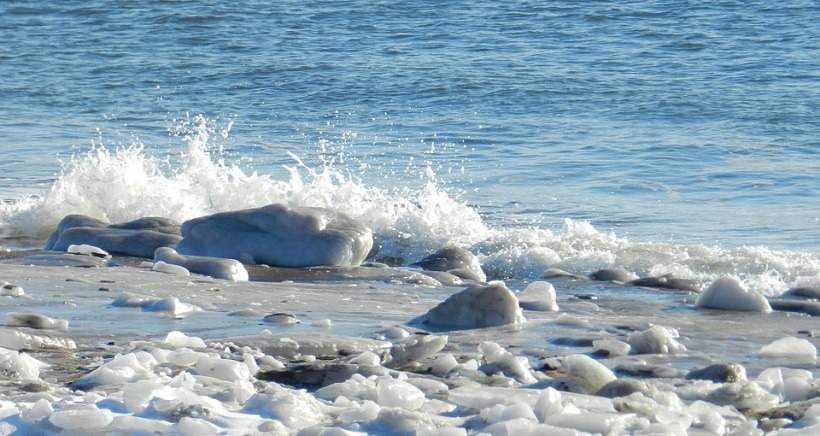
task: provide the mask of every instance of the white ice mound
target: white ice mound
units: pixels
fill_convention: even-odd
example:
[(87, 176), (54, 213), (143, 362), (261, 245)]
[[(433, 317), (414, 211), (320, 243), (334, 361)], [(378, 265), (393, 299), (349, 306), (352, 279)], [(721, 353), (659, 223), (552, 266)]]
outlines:
[(680, 352), (686, 351), (686, 347), (675, 339), (679, 338), (679, 333), (677, 329), (657, 325), (645, 330), (630, 333), (627, 337), (627, 341), (631, 349), (631, 354), (654, 354), (659, 353), (663, 354), (670, 353), (672, 354)]
[(562, 370), (573, 380), (586, 388), (591, 392), (596, 392), (608, 383), (617, 379), (614, 373), (601, 363), (588, 356), (580, 354), (566, 356), (561, 358)]
[(73, 246), (93, 246), (102, 252), (115, 253), (137, 257), (152, 258), (157, 247), (168, 246), (175, 246), (180, 240), (178, 226), (174, 221), (164, 218), (148, 217), (125, 223), (115, 224), (110, 225), (97, 219), (81, 215), (67, 215), (59, 224), (57, 230), (50, 235), (45, 246), (44, 251), (67, 251)]
[(155, 252), (154, 257), (154, 261), (180, 266), (191, 272), (206, 275), (217, 278), (235, 281), (248, 281), (249, 278), (248, 273), (243, 264), (238, 260), (203, 256), (192, 256), (180, 255), (173, 248), (167, 247), (160, 247)]
[(727, 310), (744, 311), (771, 312), (772, 310), (766, 297), (758, 292), (747, 289), (738, 279), (731, 277), (725, 276), (717, 279), (699, 296), (695, 302), (696, 307)]
[(771, 358), (797, 358), (800, 360), (812, 360), (817, 358), (817, 349), (809, 340), (792, 337), (785, 337), (762, 347), (760, 352), (761, 356)]
[(480, 328), (522, 323), (526, 320), (522, 315), (516, 296), (506, 286), (503, 282), (495, 281), (485, 286), (475, 283), (464, 290), (454, 294), (419, 318), (415, 322), (444, 327), (467, 328)]
[(448, 272), (462, 278), (482, 282), (486, 282), (486, 276), (481, 266), (477, 256), (465, 249), (454, 245), (449, 245), (442, 248), (436, 252), (410, 265), (431, 271), (439, 271)]
[(263, 264), (286, 267), (333, 266), (358, 266), (369, 253), (373, 245), (372, 233), (370, 229), (346, 215), (326, 208), (289, 206), (282, 204), (273, 204), (259, 208), (219, 213), (187, 221), (182, 224), (181, 230), (183, 237), (176, 250), (181, 254), (235, 259), (247, 264)]
[(531, 283), (522, 291), (517, 295), (522, 308), (530, 310), (554, 312), (559, 310), (556, 300), (556, 292), (552, 284), (542, 281), (536, 281)]

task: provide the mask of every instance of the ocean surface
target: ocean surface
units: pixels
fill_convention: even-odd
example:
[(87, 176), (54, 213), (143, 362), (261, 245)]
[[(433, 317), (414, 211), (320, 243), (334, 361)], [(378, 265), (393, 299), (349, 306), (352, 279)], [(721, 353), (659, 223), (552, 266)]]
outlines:
[(167, 216), (178, 220), (274, 202), (332, 207), (365, 221), (373, 230), (382, 255), (412, 262), (446, 244), (457, 243), (478, 254), (491, 278), (529, 280), (552, 266), (583, 274), (604, 267), (624, 268), (642, 275), (674, 274), (704, 280), (728, 274), (771, 296), (795, 286), (820, 286), (820, 6), (817, 1), (611, 2), (446, 1), (442, 2), (368, 1), (137, 1), (0, 1), (0, 245), (14, 249), (39, 247), (64, 214), (81, 213), (116, 222), (144, 216)]

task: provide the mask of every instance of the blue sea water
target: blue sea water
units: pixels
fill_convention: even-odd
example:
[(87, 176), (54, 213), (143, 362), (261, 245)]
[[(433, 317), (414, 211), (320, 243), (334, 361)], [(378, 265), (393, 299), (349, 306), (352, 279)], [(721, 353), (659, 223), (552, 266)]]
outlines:
[(1, 1), (0, 5), (0, 198), (0, 231), (9, 247), (37, 245), (66, 213), (84, 213), (115, 221), (155, 214), (185, 219), (208, 213), (277, 201), (334, 207), (367, 221), (386, 254), (412, 260), (450, 241), (477, 251), (494, 277), (532, 278), (551, 265), (583, 273), (599, 267), (621, 267), (645, 274), (673, 273), (703, 279), (722, 274), (739, 275), (746, 284), (771, 294), (799, 285), (820, 286), (820, 7), (816, 1), (613, 2), (445, 1), (310, 1)]

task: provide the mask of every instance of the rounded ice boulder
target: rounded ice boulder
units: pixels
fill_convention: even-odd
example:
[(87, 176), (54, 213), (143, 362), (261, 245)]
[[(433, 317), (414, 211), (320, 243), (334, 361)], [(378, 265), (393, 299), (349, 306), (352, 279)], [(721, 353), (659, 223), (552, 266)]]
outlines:
[(272, 204), (258, 208), (219, 213), (186, 221), (181, 226), (182, 239), (177, 246), (177, 252), (184, 255), (205, 256), (235, 259), (246, 264), (262, 264), (283, 267), (338, 266), (359, 266), (373, 247), (372, 232), (368, 227), (346, 215), (327, 208), (290, 206), (282, 204)]
[(738, 279), (731, 277), (725, 276), (717, 279), (699, 296), (695, 302), (695, 307), (704, 308), (741, 311), (766, 312), (772, 312), (771, 306), (765, 296), (756, 291), (747, 289)]
[(474, 284), (463, 290), (451, 296), (419, 318), (413, 321), (425, 324), (444, 327), (465, 328), (479, 328), (521, 323), (525, 321), (520, 308), (518, 300), (511, 290), (502, 282), (494, 281), (485, 286), (478, 284)]

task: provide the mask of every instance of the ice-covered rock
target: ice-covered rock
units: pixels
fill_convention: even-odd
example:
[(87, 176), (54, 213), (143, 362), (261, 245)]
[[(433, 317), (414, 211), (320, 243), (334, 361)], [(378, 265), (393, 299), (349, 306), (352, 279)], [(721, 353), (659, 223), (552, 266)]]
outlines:
[(156, 359), (149, 353), (141, 351), (121, 355), (123, 354), (118, 354), (112, 359), (83, 377), (73, 383), (72, 386), (85, 388), (118, 383), (130, 382), (142, 379), (151, 378), (153, 375), (153, 369), (158, 363)]
[(419, 318), (413, 321), (425, 324), (448, 328), (480, 328), (522, 323), (526, 320), (521, 313), (517, 298), (506, 286), (503, 282), (496, 281), (487, 285), (473, 284), (464, 290), (454, 294)]
[(178, 319), (202, 310), (200, 307), (180, 301), (177, 297), (156, 298), (128, 293), (123, 293), (110, 304), (115, 307), (138, 307), (145, 311), (153, 312), (157, 312), (168, 317)]
[(770, 312), (772, 310), (766, 297), (760, 293), (746, 288), (739, 280), (733, 277), (725, 276), (717, 279), (695, 300), (695, 307), (703, 308), (741, 311)]
[(593, 348), (596, 353), (600, 353), (610, 357), (615, 357), (628, 355), (631, 350), (631, 346), (627, 343), (614, 339), (599, 339), (592, 342)]
[(196, 362), (195, 369), (198, 374), (222, 380), (233, 382), (239, 380), (249, 380), (252, 375), (247, 365), (243, 362), (204, 355), (200, 355)]
[(404, 368), (422, 359), (433, 355), (443, 349), (448, 340), (448, 336), (430, 335), (412, 335), (399, 340), (394, 343), (390, 349), (389, 358), (387, 362), (387, 366), (395, 368)]
[(0, 296), (13, 297), (17, 297), (25, 295), (24, 289), (17, 285), (13, 285), (3, 281), (0, 285)]
[(579, 354), (560, 357), (561, 369), (571, 380), (592, 393), (596, 392), (609, 383), (617, 379), (614, 373), (601, 363), (588, 356)]
[(742, 365), (734, 363), (719, 363), (691, 371), (686, 377), (687, 380), (709, 380), (716, 383), (730, 383), (746, 381), (746, 370)]
[(675, 339), (680, 338), (677, 329), (661, 326), (654, 326), (646, 330), (629, 333), (626, 340), (631, 347), (631, 353), (635, 354), (676, 353), (686, 351), (686, 347)]
[(217, 278), (235, 281), (248, 281), (248, 273), (243, 264), (237, 260), (204, 256), (188, 256), (179, 254), (173, 248), (167, 247), (160, 247), (155, 252), (154, 257), (154, 261), (181, 266), (191, 272), (206, 275)]
[(331, 266), (359, 266), (373, 246), (372, 233), (370, 229), (344, 214), (324, 208), (287, 206), (282, 204), (273, 204), (259, 208), (219, 213), (186, 221), (181, 228), (183, 237), (176, 249), (181, 254), (235, 259), (246, 264), (263, 264), (286, 267)]
[(489, 364), (478, 369), (486, 371), (486, 366), (494, 367), (500, 370), (507, 375), (517, 380), (518, 382), (528, 384), (536, 382), (535, 378), (530, 371), (530, 366), (526, 357), (522, 356), (518, 356), (509, 352), (495, 342), (485, 341), (478, 345), (478, 351), (484, 355), (484, 360)]
[(817, 349), (812, 343), (805, 339), (790, 337), (785, 337), (766, 345), (761, 348), (760, 353), (762, 357), (771, 358), (796, 358), (802, 360), (814, 360), (817, 356)]
[(442, 248), (435, 253), (428, 256), (417, 262), (410, 264), (410, 266), (415, 266), (426, 270), (448, 272), (462, 278), (483, 282), (486, 281), (486, 276), (477, 257), (469, 251), (463, 248), (453, 245), (449, 245)]
[(536, 281), (529, 284), (524, 290), (516, 295), (522, 308), (530, 310), (554, 312), (559, 310), (555, 289), (552, 284), (542, 281)]
[(10, 312), (6, 314), (5, 323), (6, 326), (19, 327), (27, 327), (35, 329), (48, 330), (68, 330), (68, 321), (61, 319), (54, 319), (41, 314), (33, 313)]
[(25, 380), (38, 379), (41, 369), (47, 367), (48, 365), (27, 354), (12, 350), (0, 347), (0, 373), (7, 375), (12, 375), (12, 379), (17, 378)]
[(632, 280), (638, 279), (638, 276), (633, 273), (627, 271), (622, 269), (600, 269), (590, 274), (589, 277), (594, 280), (603, 281), (623, 282), (624, 283), (628, 282)]
[(107, 225), (108, 224), (90, 217), (79, 215), (68, 215), (59, 223), (56, 231), (49, 236), (44, 251), (67, 251), (71, 245), (90, 245), (98, 248), (106, 252), (146, 258), (152, 258), (156, 249), (165, 246), (174, 247), (181, 239), (178, 226), (174, 221), (163, 218), (148, 217), (125, 223)]
[(383, 378), (376, 384), (376, 394), (377, 402), (380, 407), (396, 407), (408, 410), (417, 410), (421, 408), (425, 401), (425, 395), (421, 390), (405, 381), (389, 378)]

